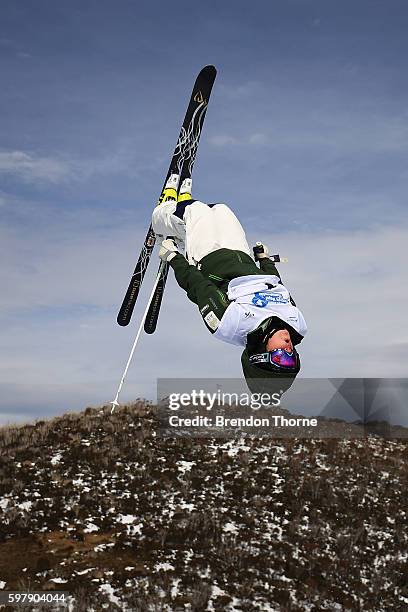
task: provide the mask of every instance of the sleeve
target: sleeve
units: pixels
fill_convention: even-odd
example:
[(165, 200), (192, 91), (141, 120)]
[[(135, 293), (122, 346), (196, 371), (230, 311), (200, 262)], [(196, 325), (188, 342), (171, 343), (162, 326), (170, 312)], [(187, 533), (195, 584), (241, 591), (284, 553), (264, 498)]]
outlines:
[(205, 324), (212, 334), (217, 330), (220, 321), (230, 303), (225, 293), (219, 289), (194, 266), (190, 265), (180, 253), (169, 262), (174, 271), (176, 280), (180, 287), (185, 290), (189, 299), (198, 306), (201, 315)]
[(281, 279), (280, 275), (276, 267), (274, 262), (269, 258), (266, 257), (259, 259), (260, 270), (261, 269), (265, 274), (269, 274), (278, 276), (280, 280)]

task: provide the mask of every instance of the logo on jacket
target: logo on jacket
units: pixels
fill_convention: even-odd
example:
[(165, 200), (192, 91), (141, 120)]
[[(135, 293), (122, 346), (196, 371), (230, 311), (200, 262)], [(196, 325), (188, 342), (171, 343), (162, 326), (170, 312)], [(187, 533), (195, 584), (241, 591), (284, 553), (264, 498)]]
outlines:
[(286, 304), (290, 302), (290, 298), (282, 296), (280, 293), (270, 293), (261, 291), (255, 293), (252, 302), (255, 306), (263, 308), (263, 307), (267, 307), (268, 303), (281, 304)]

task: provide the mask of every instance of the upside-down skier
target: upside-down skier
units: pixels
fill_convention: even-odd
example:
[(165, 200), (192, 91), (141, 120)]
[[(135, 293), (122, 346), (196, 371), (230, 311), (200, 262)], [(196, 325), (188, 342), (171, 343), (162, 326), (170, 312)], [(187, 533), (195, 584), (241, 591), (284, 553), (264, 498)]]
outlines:
[[(230, 208), (223, 203), (206, 204), (191, 197), (191, 179), (186, 179), (180, 190), (178, 200), (167, 200), (154, 209), (152, 219), (153, 230), (162, 240), (159, 256), (173, 268), (177, 282), (199, 309), (205, 325), (215, 338), (244, 348), (241, 358), (243, 372), (249, 388), (253, 393), (268, 392), (279, 387), (284, 391), (291, 385), (300, 369), (300, 359), (295, 346), (301, 342), (307, 330), (305, 320), (283, 283), (274, 262), (270, 257), (266, 246), (258, 242), (252, 256), (241, 224)], [(169, 182), (177, 182), (178, 177), (172, 176)], [(185, 257), (179, 250), (185, 250)]]

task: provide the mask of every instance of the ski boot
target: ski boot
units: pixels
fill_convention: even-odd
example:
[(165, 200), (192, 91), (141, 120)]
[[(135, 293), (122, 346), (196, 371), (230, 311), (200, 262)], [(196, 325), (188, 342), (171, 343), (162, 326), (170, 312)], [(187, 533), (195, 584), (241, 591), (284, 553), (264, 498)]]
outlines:
[(193, 199), (192, 198), (192, 179), (190, 178), (186, 178), (182, 181), (181, 186), (179, 192), (178, 198), (178, 202), (182, 202)]
[(166, 183), (162, 193), (159, 200), (159, 204), (168, 201), (173, 200), (177, 201), (177, 194), (180, 177), (178, 174), (171, 174)]

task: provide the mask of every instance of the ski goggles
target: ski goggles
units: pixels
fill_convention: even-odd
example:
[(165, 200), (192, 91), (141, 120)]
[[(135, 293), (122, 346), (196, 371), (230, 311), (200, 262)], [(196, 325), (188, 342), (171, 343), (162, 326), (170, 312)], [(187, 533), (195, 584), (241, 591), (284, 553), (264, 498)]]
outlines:
[(254, 355), (250, 357), (250, 363), (256, 366), (269, 370), (274, 369), (279, 370), (277, 369), (297, 371), (299, 363), (298, 356), (295, 351), (289, 352), (284, 349), (276, 349), (272, 351)]

